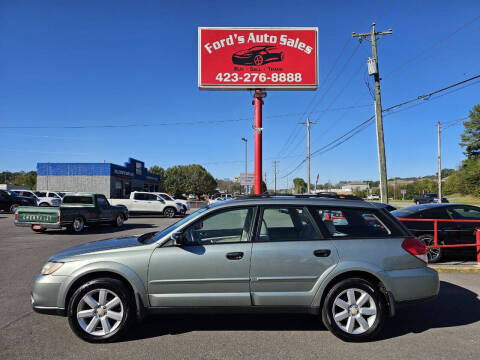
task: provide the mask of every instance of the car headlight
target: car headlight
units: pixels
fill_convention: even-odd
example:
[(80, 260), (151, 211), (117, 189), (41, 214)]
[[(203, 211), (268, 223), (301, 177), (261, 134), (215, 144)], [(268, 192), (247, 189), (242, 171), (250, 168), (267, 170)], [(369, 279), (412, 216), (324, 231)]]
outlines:
[(49, 275), (53, 273), (59, 269), (63, 264), (64, 263), (58, 262), (47, 262), (43, 267), (41, 271), (41, 274), (44, 275)]

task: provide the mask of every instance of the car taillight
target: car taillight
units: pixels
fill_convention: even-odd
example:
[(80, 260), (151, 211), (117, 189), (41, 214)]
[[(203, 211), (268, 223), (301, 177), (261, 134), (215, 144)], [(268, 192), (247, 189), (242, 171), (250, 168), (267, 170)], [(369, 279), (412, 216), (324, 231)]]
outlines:
[(14, 218), (15, 221), (18, 221), (18, 213), (15, 213)]
[(426, 262), (428, 261), (427, 254), (427, 250), (425, 244), (416, 238), (410, 237), (409, 238), (405, 238), (401, 245), (404, 250), (423, 261)]
[(59, 224), (60, 220), (60, 215), (58, 215), (57, 217), (57, 221)]

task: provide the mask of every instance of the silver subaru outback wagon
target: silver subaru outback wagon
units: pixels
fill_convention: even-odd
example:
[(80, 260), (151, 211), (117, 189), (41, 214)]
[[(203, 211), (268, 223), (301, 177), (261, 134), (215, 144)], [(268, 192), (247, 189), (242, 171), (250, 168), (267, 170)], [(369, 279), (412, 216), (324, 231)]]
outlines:
[(427, 266), (426, 247), (414, 237), (390, 214), (364, 201), (320, 198), (274, 197), (255, 197), (229, 200), (204, 207), (158, 233), (92, 242), (61, 251), (50, 258), (35, 280), (32, 292), (32, 307), (37, 312), (67, 316), (72, 330), (82, 339), (92, 342), (114, 341), (123, 336), (134, 321), (152, 313), (175, 312), (253, 311), (304, 312), (319, 316), (333, 334), (345, 341), (367, 341), (378, 335), (389, 316), (394, 316), (397, 305), (434, 298), (439, 290), (438, 274)]

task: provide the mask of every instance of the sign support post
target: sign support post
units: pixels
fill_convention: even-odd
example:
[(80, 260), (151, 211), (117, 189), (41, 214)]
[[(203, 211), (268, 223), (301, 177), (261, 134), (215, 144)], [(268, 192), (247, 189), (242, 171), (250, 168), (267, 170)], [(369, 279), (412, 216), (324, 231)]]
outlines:
[(256, 89), (254, 95), (254, 159), (254, 175), (255, 173), (254, 187), (255, 195), (258, 195), (262, 193), (262, 130), (263, 132), (262, 123), (262, 108), (263, 102), (262, 98), (266, 97), (266, 93), (260, 89)]

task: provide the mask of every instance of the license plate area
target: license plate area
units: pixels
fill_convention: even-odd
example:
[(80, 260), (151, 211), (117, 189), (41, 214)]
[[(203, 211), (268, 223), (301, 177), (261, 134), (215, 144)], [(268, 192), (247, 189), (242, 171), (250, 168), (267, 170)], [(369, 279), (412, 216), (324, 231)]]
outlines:
[(35, 230), (40, 230), (43, 228), (39, 225), (34, 225), (31, 227)]

